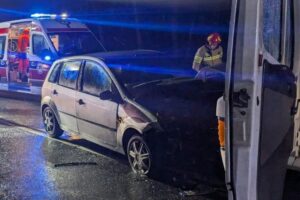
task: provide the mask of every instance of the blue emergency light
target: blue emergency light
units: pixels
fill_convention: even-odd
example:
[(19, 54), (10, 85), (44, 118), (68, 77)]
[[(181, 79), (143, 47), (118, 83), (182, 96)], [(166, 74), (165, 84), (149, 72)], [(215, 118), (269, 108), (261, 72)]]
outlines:
[(61, 15), (53, 14), (36, 13), (35, 13), (30, 15), (32, 16), (30, 17), (35, 18), (50, 18), (54, 19), (59, 18), (64, 19), (68, 18), (68, 14), (66, 13), (62, 13)]
[(67, 13), (63, 13), (59, 16), (63, 19), (64, 19), (68, 18), (68, 14)]
[(51, 57), (50, 56), (46, 56), (43, 58), (47, 61), (50, 61), (51, 59)]
[(55, 14), (48, 14), (38, 13), (34, 13), (36, 14), (31, 14), (31, 17), (34, 18), (41, 18), (44, 17), (55, 18), (58, 16)]

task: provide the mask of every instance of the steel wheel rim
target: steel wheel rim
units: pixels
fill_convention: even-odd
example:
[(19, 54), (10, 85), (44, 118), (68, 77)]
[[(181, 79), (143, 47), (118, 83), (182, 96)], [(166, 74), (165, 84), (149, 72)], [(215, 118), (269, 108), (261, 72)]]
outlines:
[(44, 123), (46, 131), (51, 133), (54, 131), (55, 125), (55, 121), (53, 120), (55, 120), (53, 112), (51, 110), (47, 109), (44, 113)]
[(150, 151), (146, 144), (143, 141), (136, 139), (130, 144), (128, 154), (129, 160), (132, 170), (136, 173), (143, 175), (145, 175), (150, 171), (151, 163)]

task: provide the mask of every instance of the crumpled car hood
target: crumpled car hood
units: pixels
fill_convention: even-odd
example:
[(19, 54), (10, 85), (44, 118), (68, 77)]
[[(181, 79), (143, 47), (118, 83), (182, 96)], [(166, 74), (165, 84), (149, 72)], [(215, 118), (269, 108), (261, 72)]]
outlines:
[(223, 92), (223, 84), (216, 82), (203, 82), (198, 80), (188, 79), (170, 79), (147, 84), (142, 84), (132, 87), (130, 90), (133, 95), (135, 101), (143, 106), (155, 115), (158, 119), (163, 128), (170, 130), (171, 129), (180, 129), (185, 128), (184, 132), (188, 131), (192, 132), (208, 126), (212, 123), (211, 120), (216, 120), (215, 113), (216, 102)]

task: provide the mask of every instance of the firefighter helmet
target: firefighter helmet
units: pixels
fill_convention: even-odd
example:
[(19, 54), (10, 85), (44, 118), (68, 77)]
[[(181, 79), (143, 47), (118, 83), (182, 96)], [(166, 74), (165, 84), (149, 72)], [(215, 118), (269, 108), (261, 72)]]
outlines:
[(221, 37), (219, 33), (211, 33), (207, 38), (208, 43), (214, 44), (218, 44), (217, 45), (221, 43), (222, 39), (221, 41)]

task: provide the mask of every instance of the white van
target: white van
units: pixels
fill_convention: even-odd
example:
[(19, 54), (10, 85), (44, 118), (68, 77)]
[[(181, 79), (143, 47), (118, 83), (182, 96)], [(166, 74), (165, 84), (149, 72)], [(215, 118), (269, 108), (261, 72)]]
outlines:
[[(0, 78), (1, 82), (6, 82), (12, 84), (21, 84), (27, 86), (33, 85), (36, 86), (41, 86), (53, 61), (60, 57), (105, 51), (104, 47), (101, 44), (86, 25), (75, 19), (68, 18), (64, 15), (59, 16), (55, 15), (35, 14), (31, 18), (0, 23)], [(20, 37), (25, 29), (29, 30), (29, 41), (26, 47), (26, 74), (25, 78), (20, 78), (20, 55), (19, 57), (20, 51)]]
[[(228, 199), (259, 200), (282, 200), (287, 160), (290, 167), (299, 169), (300, 164), (299, 153), (299, 146), (300, 114), (298, 105), (300, 101), (300, 61), (299, 57), (300, 45), (298, 36), (300, 32), (299, 25), (300, 1), (284, 0), (234, 0), (232, 5), (231, 26), (228, 46), (227, 65), (227, 79), (225, 93), (227, 126), (226, 151), (226, 183), (228, 187)], [(294, 146), (292, 144), (294, 130)]]

